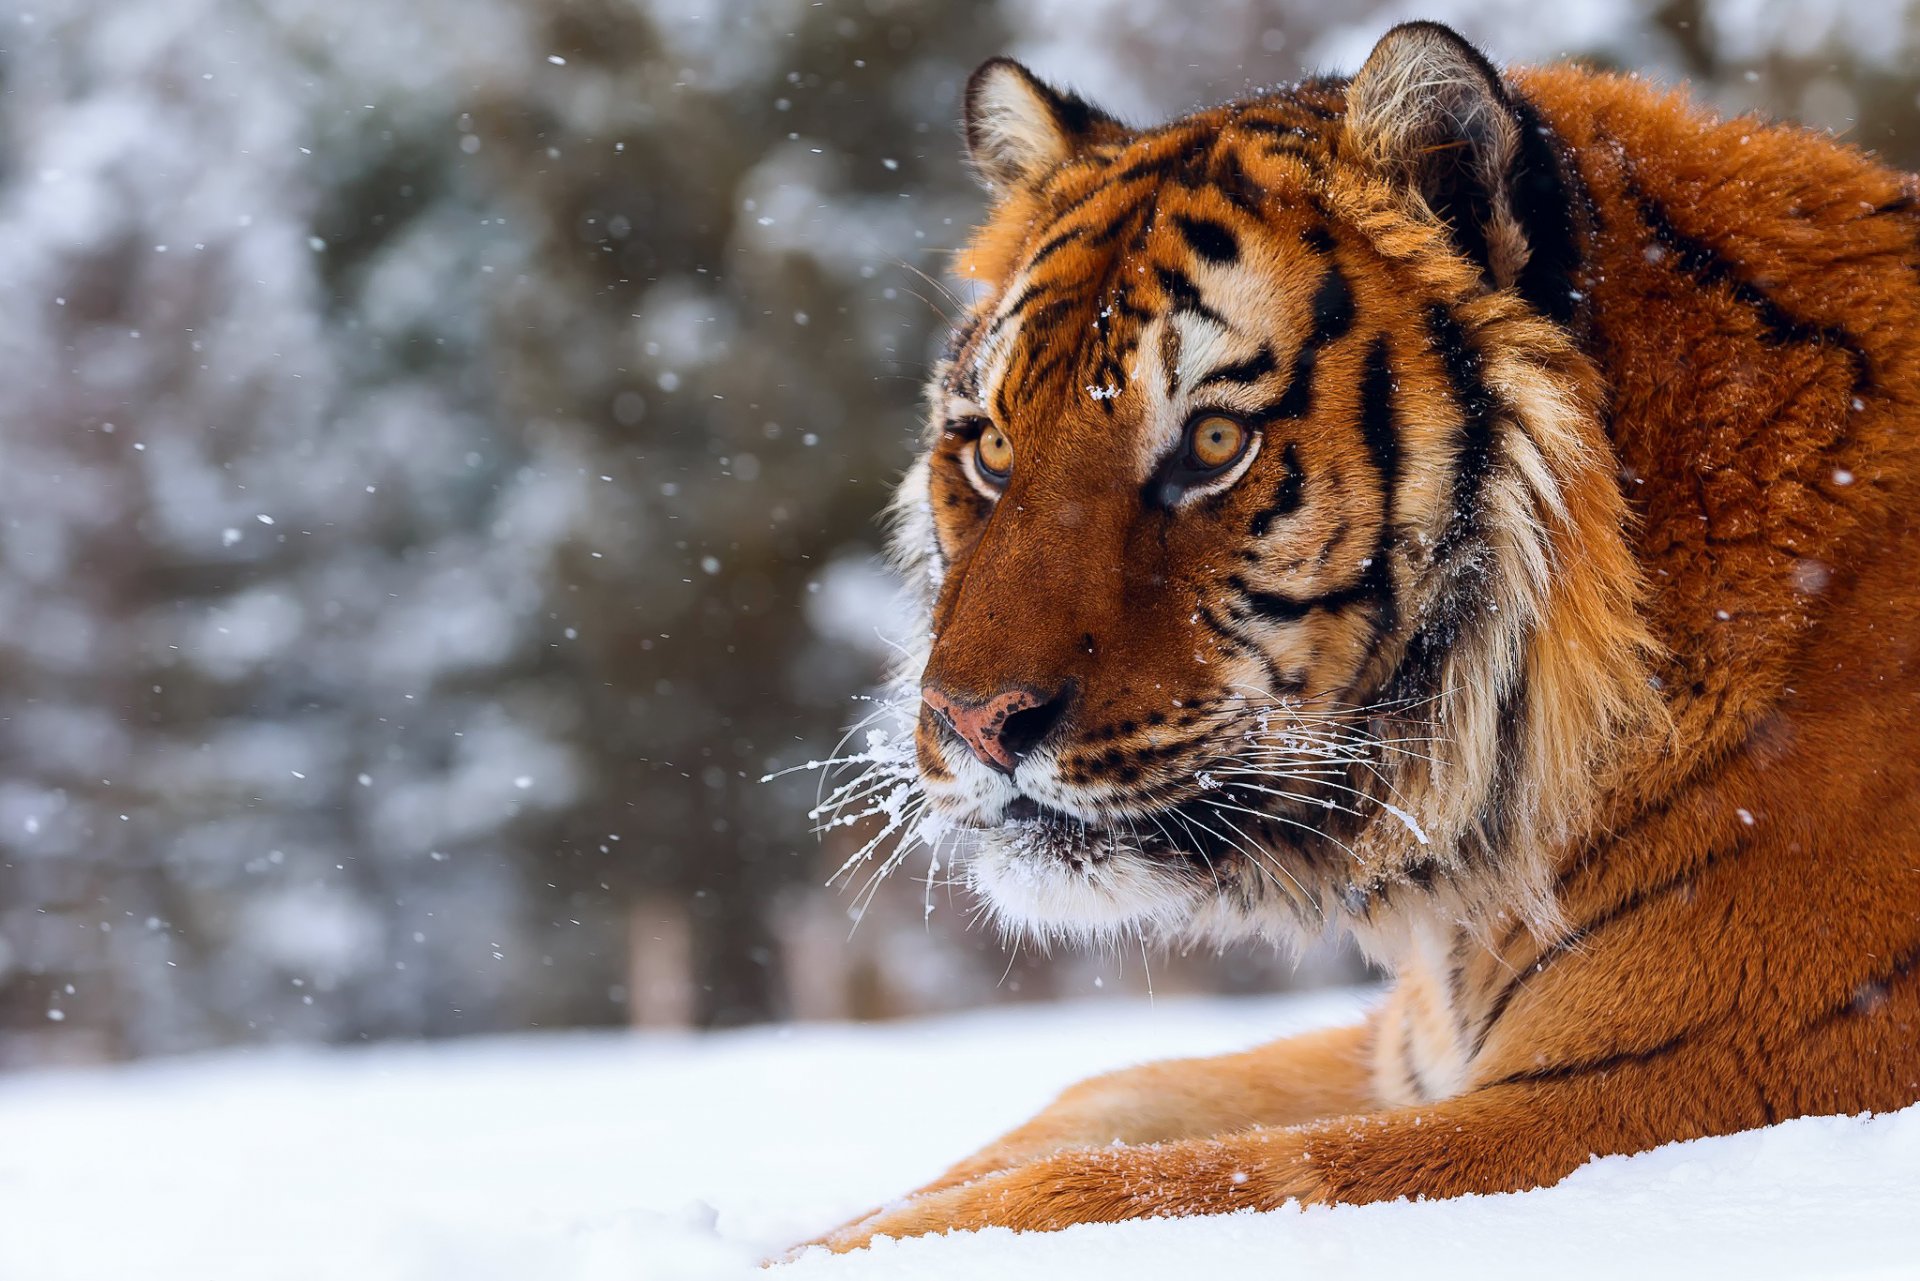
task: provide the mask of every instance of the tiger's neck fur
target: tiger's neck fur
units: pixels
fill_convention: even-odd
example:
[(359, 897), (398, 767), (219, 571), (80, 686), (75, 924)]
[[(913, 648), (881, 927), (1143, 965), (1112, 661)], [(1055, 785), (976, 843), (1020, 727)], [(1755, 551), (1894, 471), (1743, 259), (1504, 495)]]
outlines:
[[(1517, 1038), (1492, 1034), (1530, 979), (1574, 950), (1635, 880), (1688, 889), (1714, 855), (1695, 844), (1661, 845), (1653, 836), (1669, 808), (1700, 807), (1701, 780), (1737, 753), (1761, 768), (1745, 792), (1709, 783), (1720, 810), (1714, 828), (1748, 834), (1759, 821), (1805, 831), (1806, 846), (1845, 841), (1859, 817), (1835, 806), (1857, 787), (1781, 788), (1763, 780), (1809, 737), (1841, 733), (1859, 689), (1825, 707), (1808, 701), (1814, 671), (1826, 668), (1870, 680), (1871, 663), (1850, 660), (1829, 619), (1848, 617), (1847, 633), (1913, 634), (1910, 564), (1895, 551), (1914, 536), (1900, 509), (1918, 498), (1920, 311), (1915, 299), (1920, 183), (1804, 131), (1747, 120), (1715, 121), (1679, 97), (1658, 95), (1638, 82), (1559, 68), (1513, 74), (1557, 142), (1579, 203), (1574, 252), (1561, 265), (1580, 300), (1577, 327), (1606, 387), (1608, 437), (1635, 515), (1631, 547), (1651, 587), (1643, 607), (1656, 641), (1654, 673), (1670, 728), (1647, 753), (1623, 757), (1586, 829), (1555, 843), (1552, 891), (1567, 921), (1564, 933), (1529, 931), (1515, 914), (1485, 930), (1436, 920), (1410, 924), (1384, 943), (1399, 980), (1380, 1022), (1373, 1071), (1383, 1098), (1417, 1102), (1452, 1095), (1512, 1070)], [(1801, 888), (1818, 904), (1821, 886), (1809, 880)]]

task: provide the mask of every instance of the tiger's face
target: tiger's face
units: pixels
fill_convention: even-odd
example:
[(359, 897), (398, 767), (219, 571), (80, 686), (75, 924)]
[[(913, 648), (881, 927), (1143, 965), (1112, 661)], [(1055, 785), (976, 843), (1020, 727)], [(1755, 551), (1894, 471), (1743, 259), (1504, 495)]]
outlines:
[[(898, 548), (926, 590), (929, 634), (917, 677), (916, 769), (930, 803), (962, 831), (971, 882), (1004, 921), (1050, 933), (1275, 934), (1379, 914), (1396, 893), (1442, 894), (1496, 881), (1525, 898), (1533, 861), (1517, 852), (1575, 807), (1592, 724), (1625, 709), (1641, 643), (1591, 370), (1567, 335), (1577, 280), (1546, 280), (1542, 298), (1522, 296), (1538, 236), (1572, 236), (1567, 209), (1545, 230), (1521, 218), (1506, 179), (1522, 165), (1522, 115), (1490, 66), (1471, 65), (1467, 102), (1369, 101), (1389, 67), (1136, 132), (998, 60), (968, 86), (968, 143), (998, 203), (963, 265), (985, 288), (934, 374), (926, 449), (900, 491)], [(1394, 159), (1395, 146), (1424, 157), (1440, 116), (1471, 138), (1437, 178)], [(1536, 681), (1550, 677), (1586, 720), (1572, 742), (1545, 742), (1567, 716), (1527, 705)], [(1596, 676), (1570, 681), (1541, 636), (1566, 629)], [(1588, 570), (1566, 604), (1568, 555), (1585, 538)]]
[[(1313, 209), (1282, 204), (1260, 217), (1243, 187), (1138, 185), (1050, 223), (994, 301), (975, 317), (935, 389), (935, 426), (925, 474), (940, 581), (917, 733), (917, 756), (928, 789), (984, 834), (971, 867), (992, 901), (1033, 919), (1178, 912), (1224, 890), (1242, 898), (1264, 876), (1297, 876), (1306, 836), (1338, 838), (1365, 798), (1346, 777), (1382, 735), (1361, 708), (1374, 700), (1399, 629), (1395, 559), (1413, 544), (1395, 535), (1394, 489), (1405, 461), (1418, 473), (1441, 439), (1401, 441), (1398, 416), (1418, 422), (1423, 386), (1397, 366), (1428, 364), (1426, 335), (1402, 322), (1400, 303), (1354, 261), (1365, 249)], [(1116, 146), (1109, 171), (1185, 159), (1192, 141), (1179, 135)]]

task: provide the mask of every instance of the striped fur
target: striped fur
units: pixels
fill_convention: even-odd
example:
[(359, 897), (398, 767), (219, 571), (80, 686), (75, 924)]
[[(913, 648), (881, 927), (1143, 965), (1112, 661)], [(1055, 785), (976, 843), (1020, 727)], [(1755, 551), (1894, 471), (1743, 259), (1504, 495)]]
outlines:
[[(1517, 1188), (1556, 1180), (1585, 1158), (1809, 1112), (1898, 1107), (1920, 1096), (1920, 874), (1910, 853), (1920, 819), (1920, 593), (1911, 566), (1920, 538), (1920, 186), (1827, 138), (1751, 120), (1721, 123), (1638, 82), (1561, 67), (1501, 73), (1445, 27), (1412, 23), (1390, 33), (1353, 80), (1320, 80), (1135, 131), (999, 61), (975, 79), (969, 141), (997, 203), (960, 263), (982, 292), (936, 373), (925, 453), (903, 486), (898, 540), (926, 593), (930, 640), (907, 674), (956, 707), (1014, 690), (1051, 710), (1006, 769), (989, 768), (930, 706), (916, 728), (921, 785), (966, 836), (972, 881), (1003, 921), (1044, 934), (1299, 938), (1333, 924), (1356, 935), (1399, 979), (1366, 1025), (1222, 1059), (1158, 1065), (1089, 1082), (907, 1203), (835, 1235), (832, 1244), (991, 1222), (1031, 1228), (1138, 1215)], [(1253, 443), (1227, 471), (1196, 470), (1183, 446), (1188, 423), (1224, 412), (1247, 426)], [(1012, 443), (1006, 480), (984, 476), (970, 451), (990, 426)]]

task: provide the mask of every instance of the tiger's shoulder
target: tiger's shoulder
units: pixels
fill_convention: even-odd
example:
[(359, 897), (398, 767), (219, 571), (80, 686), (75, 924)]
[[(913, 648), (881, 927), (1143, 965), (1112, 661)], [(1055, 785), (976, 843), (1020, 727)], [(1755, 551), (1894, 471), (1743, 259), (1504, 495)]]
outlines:
[(1646, 589), (1639, 607), (1658, 646), (1649, 667), (1671, 725), (1661, 742), (1612, 777), (1591, 830), (1565, 848), (1552, 880), (1562, 928), (1541, 938), (1514, 919), (1482, 935), (1417, 927), (1382, 1027), (1375, 1081), (1387, 1096), (1418, 1097), (1424, 1081), (1457, 1088), (1552, 1078), (1542, 1060), (1634, 1064), (1716, 1043), (1727, 1070), (1766, 1041), (1799, 1066), (1757, 1081), (1753, 1123), (1830, 1107), (1834, 1097), (1894, 1106), (1911, 1096), (1900, 1068), (1838, 1083), (1833, 1062), (1878, 1037), (1889, 999), (1912, 1005), (1920, 884), (1898, 855), (1900, 825), (1920, 821), (1920, 779), (1911, 762), (1920, 697), (1920, 584), (1911, 570), (1920, 546), (1920, 222), (1920, 180), (1820, 131), (1751, 116), (1720, 118), (1681, 91), (1565, 65), (1507, 72), (1556, 158), (1557, 188), (1542, 198), (1568, 216), (1546, 289), (1566, 289), (1565, 323), (1600, 374), (1604, 425), (1630, 515), (1626, 537)]

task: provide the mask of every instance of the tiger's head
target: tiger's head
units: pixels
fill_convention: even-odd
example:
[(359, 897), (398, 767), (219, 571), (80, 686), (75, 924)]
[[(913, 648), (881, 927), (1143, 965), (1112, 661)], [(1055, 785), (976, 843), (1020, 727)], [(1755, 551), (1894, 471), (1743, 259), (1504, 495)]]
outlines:
[(933, 374), (925, 448), (897, 496), (895, 550), (925, 595), (928, 635), (905, 672), (917, 687), (916, 766), (928, 803), (963, 832), (969, 879), (1001, 921), (1045, 934), (1292, 935), (1341, 919), (1364, 934), (1415, 901), (1471, 913), (1495, 905), (1544, 921), (1547, 858), (1591, 811), (1616, 745), (1658, 715), (1620, 489), (1600, 414), (1602, 386), (1579, 345), (1578, 179), (1523, 95), (1447, 28), (1413, 23), (1391, 31), (1352, 81), (1322, 80), (1137, 130), (1001, 58), (979, 68), (966, 88), (965, 139), (994, 205), (959, 264), (980, 291)]

